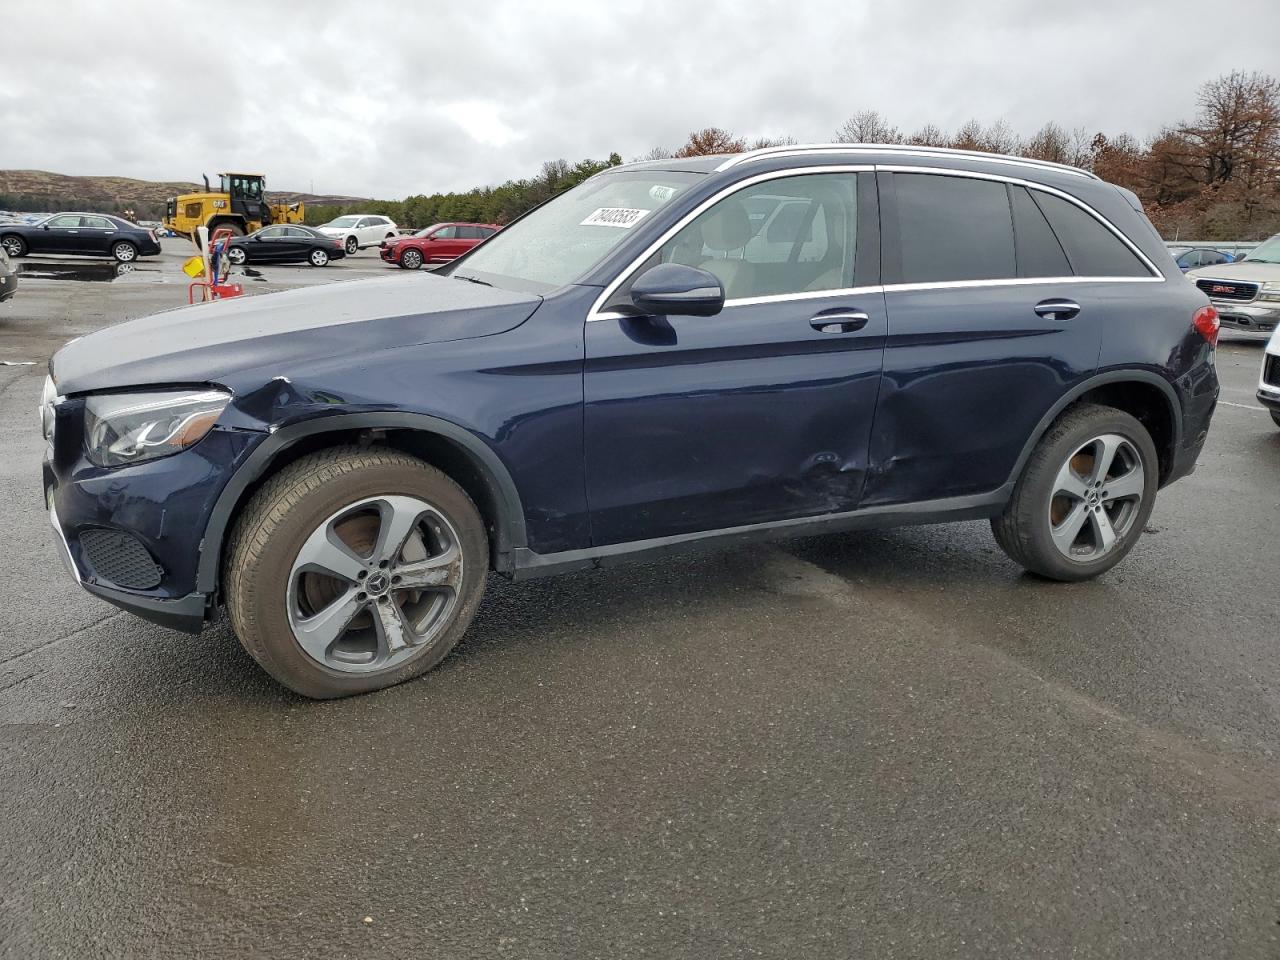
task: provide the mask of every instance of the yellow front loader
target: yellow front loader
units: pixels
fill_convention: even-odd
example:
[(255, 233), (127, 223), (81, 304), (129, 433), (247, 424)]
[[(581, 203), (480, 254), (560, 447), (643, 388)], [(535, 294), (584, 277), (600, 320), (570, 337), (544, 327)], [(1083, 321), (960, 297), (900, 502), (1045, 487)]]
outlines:
[(274, 204), (267, 201), (265, 190), (265, 177), (259, 174), (221, 173), (218, 191), (213, 191), (205, 177), (205, 191), (168, 199), (164, 221), (165, 226), (177, 233), (188, 237), (198, 245), (197, 227), (207, 226), (210, 236), (218, 228), (229, 228), (234, 236), (247, 235), (270, 223), (303, 223), (305, 210), (303, 202)]

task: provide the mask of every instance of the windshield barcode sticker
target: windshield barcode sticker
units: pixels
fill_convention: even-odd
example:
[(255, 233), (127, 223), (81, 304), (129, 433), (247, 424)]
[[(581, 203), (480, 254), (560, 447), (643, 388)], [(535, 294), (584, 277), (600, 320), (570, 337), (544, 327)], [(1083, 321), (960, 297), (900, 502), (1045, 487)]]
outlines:
[(599, 208), (582, 221), (580, 225), (598, 225), (629, 229), (651, 211), (643, 209), (629, 208)]

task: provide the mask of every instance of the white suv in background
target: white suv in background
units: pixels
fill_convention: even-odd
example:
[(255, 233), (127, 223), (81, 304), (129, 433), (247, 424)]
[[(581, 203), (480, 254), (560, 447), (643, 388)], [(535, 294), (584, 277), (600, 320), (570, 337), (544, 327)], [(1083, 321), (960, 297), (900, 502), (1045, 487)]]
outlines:
[(398, 228), (390, 218), (378, 215), (344, 215), (318, 227), (319, 231), (327, 236), (341, 240), (348, 255), (356, 253), (357, 249), (380, 245), (383, 241), (397, 236)]

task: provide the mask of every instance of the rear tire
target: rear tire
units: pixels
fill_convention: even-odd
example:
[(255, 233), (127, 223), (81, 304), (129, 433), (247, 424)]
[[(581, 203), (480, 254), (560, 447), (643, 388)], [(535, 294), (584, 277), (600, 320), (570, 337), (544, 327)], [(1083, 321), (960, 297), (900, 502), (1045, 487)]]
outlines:
[(330, 261), (329, 255), (323, 250), (318, 248), (312, 250), (309, 255), (308, 260), (311, 265), (315, 267), (322, 267), (327, 266)]
[[(228, 547), (225, 576), (227, 609), (233, 629), (244, 647), (273, 678), (298, 693), (318, 700), (366, 693), (408, 680), (439, 664), (465, 633), (484, 593), (488, 568), (488, 546), (483, 519), (466, 493), (445, 474), (411, 456), (393, 450), (345, 447), (318, 452), (286, 467), (261, 488), (241, 514)], [(431, 511), (430, 525), (448, 527), (447, 547), (424, 550), (428, 559), (438, 552), (458, 556), (456, 586), (447, 587), (453, 600), (430, 625), (420, 644), (401, 647), (398, 658), (379, 669), (377, 658), (365, 665), (342, 644), (360, 644), (363, 630), (383, 636), (373, 618), (389, 608), (366, 596), (360, 610), (321, 653), (309, 652), (297, 637), (298, 603), (313, 603), (326, 612), (348, 592), (371, 585), (380, 568), (373, 559), (356, 561), (370, 568), (356, 580), (339, 581), (313, 601), (314, 585), (304, 580), (312, 566), (302, 561), (309, 545), (339, 529), (345, 539), (352, 532), (343, 512), (380, 498), (419, 503)], [(412, 623), (411, 591), (377, 585), (388, 593), (402, 623)], [(365, 533), (370, 558), (377, 556), (382, 521), (375, 518), (373, 531)], [(397, 547), (397, 559), (385, 569), (388, 574), (407, 569)], [(367, 514), (355, 513), (356, 523), (368, 520)], [(308, 608), (303, 616), (319, 616)]]
[(25, 241), (22, 237), (11, 234), (0, 237), (0, 244), (8, 255), (13, 258), (18, 258), (26, 255), (29, 250)]
[(1118, 409), (1083, 402), (1064, 412), (1035, 447), (1002, 514), (990, 521), (995, 539), (1011, 560), (1045, 578), (1069, 582), (1091, 579), (1115, 566), (1138, 541), (1153, 508), (1158, 482), (1159, 464), (1156, 449), (1147, 430), (1137, 419)]
[(355, 255), (359, 248), (357, 237), (351, 236), (346, 239), (344, 246), (347, 255)]
[(119, 263), (132, 263), (138, 258), (138, 249), (133, 243), (126, 241), (120, 241), (112, 245), (111, 252), (114, 259)]

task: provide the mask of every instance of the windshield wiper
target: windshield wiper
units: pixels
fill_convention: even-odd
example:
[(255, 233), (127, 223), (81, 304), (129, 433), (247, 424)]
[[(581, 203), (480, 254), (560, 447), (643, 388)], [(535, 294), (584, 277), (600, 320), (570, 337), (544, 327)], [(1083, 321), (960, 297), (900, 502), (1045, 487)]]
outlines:
[(492, 287), (493, 284), (477, 277), (458, 274), (452, 274), (452, 276), (458, 279), (473, 283)]

